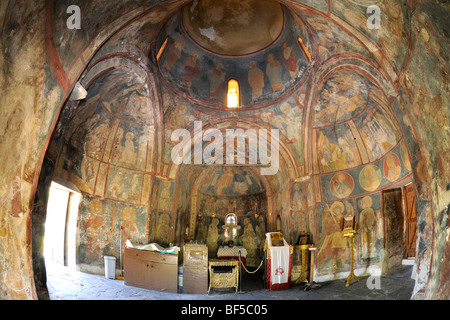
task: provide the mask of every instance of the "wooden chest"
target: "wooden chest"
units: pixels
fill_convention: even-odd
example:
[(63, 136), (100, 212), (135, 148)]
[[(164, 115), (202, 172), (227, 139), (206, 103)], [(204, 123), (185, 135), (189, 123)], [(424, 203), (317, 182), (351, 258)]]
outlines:
[(125, 285), (165, 292), (177, 293), (178, 289), (178, 254), (164, 254), (156, 252), (141, 250), (130, 248), (125, 248), (124, 259), (123, 257)]
[(183, 293), (206, 294), (208, 290), (208, 249), (206, 245), (187, 244), (183, 248)]

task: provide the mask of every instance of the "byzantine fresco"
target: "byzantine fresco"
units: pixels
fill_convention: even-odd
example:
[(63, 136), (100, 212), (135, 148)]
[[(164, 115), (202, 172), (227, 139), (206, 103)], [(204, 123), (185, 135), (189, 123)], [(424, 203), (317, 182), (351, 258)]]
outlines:
[(382, 236), (384, 232), (383, 227), (383, 218), (381, 212), (381, 193), (376, 193), (371, 195), (358, 198), (356, 200), (358, 212), (358, 221), (360, 229), (359, 236), (359, 251), (360, 263), (379, 261), (381, 260), (382, 250)]
[(84, 196), (80, 205), (80, 211), (77, 234), (77, 263), (101, 266), (104, 264), (103, 257), (109, 255), (119, 257), (120, 251), (120, 246), (125, 247), (126, 240), (129, 239), (139, 242), (144, 243), (145, 239), (147, 208), (129, 205), (108, 200), (88, 196)]
[(88, 265), (100, 265), (103, 255), (119, 256), (120, 248), (120, 235), (122, 231), (122, 240), (132, 239), (143, 244), (149, 237), (147, 229), (148, 206), (152, 184), (151, 170), (153, 170), (154, 120), (152, 94), (146, 81), (134, 73), (120, 68), (113, 71), (107, 71), (93, 81), (88, 91), (88, 96), (78, 106), (67, 121), (67, 125), (61, 139), (61, 152), (56, 163), (54, 176), (71, 182), (83, 192), (82, 204), (80, 208), (80, 223), (78, 245), (79, 262)]
[[(111, 72), (107, 72), (97, 78), (89, 88), (89, 94), (72, 115), (65, 130), (62, 141), (63, 145), (55, 171), (57, 177), (66, 179), (72, 182), (84, 192), (139, 205), (147, 202), (149, 189), (148, 177), (144, 178), (146, 172), (152, 170), (153, 156), (154, 142), (153, 128), (154, 122), (153, 107), (149, 88), (145, 81), (135, 74), (121, 69)], [(124, 184), (131, 187), (124, 188)]]
[[(366, 50), (356, 38), (345, 32), (336, 24), (332, 23), (324, 16), (308, 10), (303, 10), (297, 13), (305, 22), (305, 24), (311, 31), (312, 36), (311, 43), (314, 45), (313, 52), (317, 52), (318, 60), (325, 61), (332, 56), (344, 52), (353, 52), (370, 61), (375, 61), (368, 51)], [(364, 21), (368, 21), (366, 17)]]
[[(435, 222), (448, 213), (449, 187), (449, 167), (448, 152), (449, 130), (443, 130), (448, 122), (449, 89), (448, 71), (449, 73), (448, 43), (447, 38), (441, 30), (448, 30), (448, 21), (444, 8), (441, 4), (432, 2), (420, 2), (415, 9), (415, 14), (411, 17), (410, 29), (415, 40), (411, 45), (411, 54), (405, 58), (406, 68), (400, 76), (401, 94), (396, 105), (397, 111), (403, 113), (408, 120), (409, 133), (412, 137), (407, 143), (411, 158), (411, 162), (415, 179), (415, 185), (418, 195), (418, 210), (420, 214), (419, 245), (418, 249), (420, 262), (417, 267), (418, 275), (415, 292), (425, 288), (430, 292), (440, 292), (436, 295), (444, 296), (449, 294), (444, 282), (437, 280), (445, 278), (448, 267), (437, 267), (434, 277), (428, 278), (429, 264), (439, 265), (438, 260), (431, 252), (437, 248), (431, 244), (445, 243), (445, 224)], [(429, 164), (425, 166), (429, 171), (429, 175), (418, 176), (416, 167), (422, 161)], [(428, 214), (434, 218), (434, 225), (431, 219)], [(439, 235), (433, 239), (432, 234)], [(423, 166), (419, 171), (425, 171)], [(429, 203), (433, 200), (434, 206)], [(434, 228), (433, 232), (429, 231)]]
[(408, 155), (404, 153), (404, 143), (399, 143), (391, 152), (379, 160), (370, 164), (357, 167), (346, 171), (329, 174), (321, 175), (321, 190), (322, 200), (327, 201), (342, 199), (376, 191), (392, 185), (412, 175), (411, 166)]
[[(412, 164), (408, 154), (416, 155), (419, 150), (418, 140), (404, 100), (396, 99), (392, 109), (376, 95), (374, 85), (364, 77), (351, 70), (339, 70), (326, 78), (314, 107), (314, 132), (317, 143), (318, 185), (321, 198), (316, 208), (311, 183), (287, 183), (288, 178), (280, 174), (274, 178), (274, 210), (280, 218), (280, 229), (287, 234), (290, 242), (294, 242), (302, 230), (318, 230), (317, 239), (320, 246), (319, 261), (320, 273), (348, 270), (348, 243), (338, 235), (339, 219), (346, 215), (356, 215), (362, 229), (357, 245), (359, 264), (378, 261), (381, 253), (381, 218), (380, 191), (414, 174), (420, 199), (419, 206), (426, 212), (430, 212), (430, 191), (427, 187), (427, 175), (424, 160), (413, 157)], [(269, 98), (277, 102), (265, 109), (239, 114), (268, 128), (279, 128), (284, 141), (300, 164), (303, 162), (303, 148), (301, 138), (303, 134), (303, 100), (305, 93), (296, 92), (288, 97), (281, 94), (297, 87), (286, 84), (305, 72), (305, 65), (294, 63), (292, 57), (305, 56), (296, 40), (285, 33), (275, 47), (265, 53), (241, 58), (247, 68), (232, 75), (229, 70), (235, 58), (194, 51), (192, 41), (184, 35), (179, 26), (171, 25), (178, 38), (169, 38), (169, 45), (159, 67), (167, 82), (162, 84), (166, 142), (164, 162), (168, 163), (171, 147), (169, 138), (174, 129), (191, 128), (194, 119), (217, 120), (224, 114), (206, 111), (211, 107), (220, 109), (225, 98), (226, 80), (238, 76), (242, 91), (249, 93), (242, 97), (244, 105), (264, 106), (264, 101)], [(147, 89), (137, 78), (120, 87), (104, 87), (99, 89), (99, 101), (89, 100), (100, 117), (95, 117), (86, 110), (85, 119), (92, 119), (86, 126), (93, 128), (86, 151), (90, 156), (80, 156), (78, 150), (87, 145), (81, 140), (66, 140), (64, 147), (67, 157), (63, 159), (64, 173), (69, 175), (88, 192), (98, 189), (94, 179), (100, 171), (106, 173), (104, 195), (110, 199), (139, 204), (138, 195), (144, 184), (147, 165), (142, 156), (151, 148), (151, 138), (144, 126), (152, 124), (152, 102)], [(213, 178), (221, 184), (203, 186), (199, 196), (199, 221), (197, 231), (214, 253), (221, 240), (221, 219), (226, 211), (234, 210), (240, 214), (242, 236), (240, 240), (255, 257), (260, 219), (254, 216), (252, 207), (265, 201), (258, 191), (261, 185), (248, 183), (252, 175), (231, 174), (225, 170)], [(189, 210), (188, 206), (178, 206), (188, 201), (191, 183), (185, 182), (182, 193), (170, 182), (160, 180), (153, 187), (150, 232), (159, 243), (167, 245), (181, 238), (185, 222), (181, 217), (186, 216)], [(325, 17), (303, 14), (300, 23), (304, 20), (312, 29), (313, 41), (306, 46), (323, 60), (339, 52), (356, 52), (368, 60), (373, 59), (364, 52), (353, 38), (331, 26)], [(420, 77), (427, 65), (440, 62), (432, 61), (435, 44), (431, 43), (426, 48), (431, 55), (414, 58), (404, 80), (405, 90), (413, 91), (420, 86), (437, 94), (439, 90), (432, 81)], [(365, 4), (361, 1), (342, 0), (331, 3), (331, 11), (351, 21), (358, 21), (362, 31), (366, 18), (362, 14)], [(406, 36), (399, 31), (406, 19), (399, 4), (395, 4), (387, 14), (397, 19), (393, 34), (377, 33), (379, 43), (386, 47), (397, 41), (404, 43)], [(404, 55), (403, 45), (386, 52), (396, 66), (401, 66)], [(416, 96), (402, 94), (410, 104), (420, 104), (425, 95), (419, 90)], [(443, 102), (441, 97), (427, 103), (427, 108), (438, 111)], [(341, 4), (360, 3), (361, 12), (346, 11)], [(427, 232), (423, 239), (420, 254), (426, 254), (431, 239)], [(182, 74), (181, 88), (171, 81), (170, 76)], [(125, 192), (119, 190), (120, 181), (134, 186)], [(210, 102), (204, 106), (193, 103), (192, 97)], [(420, 31), (422, 41), (431, 36), (425, 31)], [(106, 159), (102, 148), (108, 148), (108, 141), (111, 148)], [(102, 244), (105, 248), (110, 241), (106, 235)], [(411, 78), (422, 79), (423, 83), (411, 82)], [(407, 139), (401, 139), (399, 127)], [(419, 118), (417, 107), (412, 115)], [(323, 10), (327, 11), (328, 4), (323, 2)], [(311, 6), (322, 7), (318, 1)], [(442, 186), (446, 176), (439, 178)], [(404, 121), (393, 122), (394, 117)], [(140, 30), (145, 34), (147, 25)]]
[[(357, 123), (359, 128), (364, 128), (367, 124), (365, 145), (375, 153), (379, 147), (383, 154), (381, 158), (374, 157), (368, 161), (362, 160), (361, 168), (347, 168), (347, 172), (352, 178), (355, 186), (350, 194), (358, 211), (359, 219), (371, 221), (373, 216), (377, 217), (378, 190), (391, 185), (398, 173), (398, 164), (395, 155), (401, 160), (402, 168), (397, 181), (403, 179), (405, 174), (414, 174), (416, 188), (418, 192), (418, 225), (420, 225), (416, 288), (414, 293), (423, 288), (426, 298), (447, 297), (448, 288), (444, 280), (448, 270), (447, 264), (438, 262), (440, 255), (432, 253), (445, 247), (445, 223), (439, 223), (447, 214), (448, 194), (448, 130), (443, 130), (448, 122), (448, 55), (446, 35), (441, 30), (448, 30), (448, 20), (444, 5), (435, 1), (412, 3), (406, 1), (376, 3), (381, 6), (385, 19), (392, 27), (370, 32), (364, 26), (367, 18), (364, 13), (365, 6), (372, 4), (365, 0), (316, 1), (308, 0), (303, 2), (326, 13), (339, 15), (372, 39), (379, 37), (377, 43), (383, 47), (384, 63), (393, 63), (397, 70), (401, 84), (400, 95), (393, 104), (397, 117), (407, 140), (401, 142), (401, 150), (395, 147), (394, 139), (386, 132), (377, 132), (377, 122)], [(71, 32), (64, 26), (67, 1), (54, 1), (54, 34), (50, 34), (50, 38), (54, 39), (63, 67), (67, 70), (74, 58), (83, 48), (92, 49), (88, 44), (90, 37), (103, 28), (102, 21), (112, 22), (115, 18), (120, 17), (128, 10), (142, 6), (148, 8), (161, 2), (157, 0), (144, 1), (122, 1), (114, 11), (108, 6), (98, 6), (98, 0), (82, 4), (82, 9), (86, 14), (82, 31)], [(107, 174), (109, 164), (100, 158), (102, 145), (93, 144), (88, 147), (89, 157), (79, 152), (84, 145), (70, 140), (70, 136), (63, 143), (64, 156), (59, 159), (58, 174), (76, 183), (84, 191), (89, 192), (98, 189), (93, 178), (98, 170)], [(330, 24), (326, 17), (318, 14), (305, 21), (310, 25), (321, 61), (339, 52), (358, 52), (368, 60), (373, 60), (363, 49), (359, 50), (360, 44), (349, 34)], [(41, 45), (35, 43), (38, 28), (32, 28), (41, 22), (40, 14), (34, 14), (33, 9), (24, 9), (25, 15), (16, 10), (8, 10), (16, 4), (1, 9), (13, 12), (4, 16), (33, 18), (27, 23), (29, 36), (17, 42), (18, 37), (5, 37), (4, 41), (12, 50), (4, 51), (5, 58), (14, 62), (27, 58), (27, 51), (41, 53)], [(5, 282), (3, 296), (33, 298), (33, 287), (27, 285), (32, 268), (26, 263), (26, 257), (15, 257), (6, 254), (11, 266), (21, 269), (15, 279)], [(108, 224), (116, 225), (94, 217), (83, 226), (92, 233), (89, 247), (80, 248), (80, 257), (90, 256), (85, 252), (95, 252), (91, 259), (112, 242), (107, 232)], [(47, 104), (39, 99), (37, 115), (43, 106), (47, 105), (43, 123), (36, 119), (33, 131), (45, 133), (50, 126), (52, 111), (57, 110), (57, 102)], [(369, 249), (361, 253), (365, 259), (377, 258), (370, 253), (377, 250), (378, 239), (373, 243), (373, 224), (366, 222), (369, 227), (360, 241)], [(20, 198), (21, 194), (15, 187), (20, 184), (21, 176), (31, 184), (35, 159), (26, 163), (27, 171), (21, 174), (20, 170), (16, 172), (13, 181), (14, 195)], [(362, 169), (369, 166), (376, 171), (375, 181), (379, 180), (381, 171), (381, 182), (368, 200), (363, 184), (372, 189), (375, 184), (366, 184), (367, 172), (362, 175)], [(108, 208), (106, 202), (101, 205), (83, 205), (83, 211), (95, 213), (99, 216), (106, 210), (111, 210), (111, 217), (120, 214), (118, 209)], [(329, 182), (336, 173), (314, 180), (325, 183), (317, 185), (324, 194), (328, 193)], [(112, 127), (114, 123), (107, 123), (108, 115), (102, 114), (100, 119), (91, 119), (94, 126)], [(51, 73), (46, 69), (44, 74), (37, 75), (37, 79), (28, 83), (53, 81)], [(22, 72), (17, 72), (16, 64), (11, 63), (10, 70), (16, 84), (23, 77)], [(370, 132), (374, 137), (386, 135), (381, 146), (370, 146)], [(35, 154), (40, 152), (42, 143), (30, 142), (35, 135), (29, 135), (28, 141)], [(218, 85), (215, 90), (204, 90), (204, 95), (216, 100), (218, 96), (210, 93), (221, 92), (223, 88)], [(324, 265), (329, 267), (345, 265), (343, 257), (334, 262), (329, 258)], [(273, 94), (274, 89), (268, 77), (262, 94)], [(79, 124), (83, 124), (97, 108), (85, 108), (86, 116), (80, 118)], [(15, 217), (22, 215), (22, 207), (13, 205), (11, 215)], [(255, 65), (263, 72), (267, 60), (260, 59)], [(254, 97), (259, 97), (261, 82), (255, 82)], [(2, 234), (8, 241), (14, 232), (4, 228)], [(323, 203), (317, 206), (317, 216), (323, 220)], [(30, 230), (20, 220), (16, 225), (17, 230)], [(23, 149), (12, 148), (11, 157), (23, 153)], [(329, 203), (344, 202), (348, 199), (328, 198)], [(20, 115), (31, 116), (21, 108), (13, 109)], [(123, 216), (133, 216), (133, 210), (124, 210), (128, 208), (123, 208)], [(17, 30), (18, 23), (14, 22), (6, 30)], [(57, 101), (58, 90), (48, 91)], [(186, 82), (195, 93), (195, 81)], [(9, 98), (18, 92), (13, 90), (3, 95)], [(101, 133), (104, 129), (99, 128), (97, 134), (100, 140), (105, 139)], [(274, 60), (281, 61), (279, 52), (274, 52)], [(209, 71), (215, 67), (220, 68), (220, 63), (211, 63)], [(335, 249), (343, 249), (337, 238)], [(16, 241), (17, 252), (21, 252), (20, 241)], [(358, 4), (355, 10), (349, 10), (348, 5)], [(12, 116), (9, 123), (21, 123)], [(42, 71), (36, 69), (28, 74), (38, 74)], [(99, 238), (95, 231), (105, 231)], [(22, 200), (26, 200), (26, 192), (22, 192)], [(24, 97), (33, 101), (26, 91)], [(317, 224), (320, 231), (328, 229)], [(30, 64), (39, 68), (42, 63)], [(132, 41), (141, 42), (137, 36)], [(160, 217), (155, 213), (154, 222)], [(148, 32), (143, 28), (141, 36)], [(283, 76), (288, 77), (287, 68)], [(303, 16), (311, 14), (310, 9)], [(108, 141), (112, 141), (112, 137), (108, 135)], [(24, 239), (22, 231), (18, 235)], [(257, 77), (260, 71), (254, 70)], [(337, 205), (333, 211), (340, 210)], [(99, 244), (92, 240), (98, 238)], [(20, 51), (15, 47), (24, 47)], [(47, 92), (42, 89), (35, 92)], [(70, 130), (78, 129), (77, 125)]]
[(299, 237), (307, 232), (309, 232), (309, 228), (308, 221), (309, 221), (308, 216), (306, 212), (302, 211), (303, 212), (293, 212), (291, 215), (291, 226), (290, 230), (292, 230), (291, 232), (290, 239), (289, 243), (294, 244), (296, 244), (295, 245), (299, 243)]
[(347, 271), (350, 267), (350, 245), (348, 239), (342, 235), (342, 221), (345, 216), (354, 216), (355, 212), (354, 204), (352, 200), (345, 201), (339, 201), (331, 203), (325, 203), (319, 204), (317, 209), (318, 243), (317, 260), (318, 268), (318, 272), (322, 274), (335, 274), (341, 271)]
[(317, 130), (317, 157), (321, 173), (333, 172), (355, 167), (361, 164), (361, 158), (353, 135), (347, 123), (333, 127)]
[(318, 270), (320, 274), (335, 274), (339, 272), (350, 270), (350, 245), (348, 239), (342, 235), (342, 221), (344, 217), (355, 217), (356, 222), (360, 229), (355, 242), (355, 267), (362, 266), (366, 267), (373, 263), (380, 263), (383, 249), (382, 245), (383, 225), (383, 219), (381, 213), (381, 195), (379, 192), (369, 195), (346, 200), (319, 204), (317, 217), (318, 227)]
[(211, 171), (211, 173), (206, 176), (200, 188), (200, 192), (207, 194), (222, 195), (232, 196), (230, 195), (249, 195), (264, 192), (264, 187), (257, 174), (252, 170), (239, 167), (228, 167), (224, 166)]
[[(307, 67), (307, 60), (296, 37), (300, 34), (304, 35), (304, 30), (298, 26), (300, 19), (296, 20), (290, 12), (285, 11), (286, 28), (275, 44), (263, 52), (253, 54), (249, 56), (229, 57), (210, 53), (203, 49), (199, 49), (198, 45), (192, 41), (179, 24), (176, 14), (168, 23), (159, 37), (158, 43), (160, 47), (169, 37), (169, 44), (160, 61), (160, 69), (164, 77), (170, 85), (194, 98), (199, 99), (198, 103), (207, 102), (207, 106), (216, 109), (224, 109), (226, 98), (227, 80), (234, 79), (239, 82), (241, 89), (241, 105), (244, 106), (264, 101), (268, 98), (276, 99), (285, 91), (294, 89), (293, 84), (297, 82), (306, 71)], [(309, 41), (306, 37), (303, 41), (308, 45)]]
[[(317, 160), (318, 170), (322, 173), (334, 172), (356, 167), (366, 163), (378, 160), (393, 149), (401, 139), (400, 130), (392, 120), (394, 116), (391, 109), (387, 107), (385, 99), (383, 95), (372, 82), (351, 70), (343, 69), (335, 72), (325, 81), (315, 107), (315, 126), (317, 150), (312, 150)], [(342, 87), (339, 83), (345, 83)]]
[(98, 77), (93, 85), (90, 86), (89, 93), (89, 100), (93, 101), (97, 100), (101, 102), (105, 109), (117, 117), (127, 121), (143, 125), (152, 125), (154, 120), (153, 105), (150, 89), (146, 81), (137, 74), (125, 69), (117, 69)]
[[(213, 3), (209, 1), (198, 1), (192, 4), (187, 5), (183, 10), (183, 26), (188, 34), (195, 42), (209, 51), (224, 55), (246, 55), (270, 46), (275, 41), (282, 31), (284, 26), (284, 14), (282, 6), (277, 2), (270, 0), (248, 0), (244, 1), (224, 0), (219, 2)], [(209, 33), (205, 31), (209, 29)]]
[[(355, 248), (358, 257), (357, 266), (367, 266), (373, 263), (380, 263), (383, 250), (382, 237), (384, 233), (380, 189), (403, 183), (412, 177), (411, 164), (407, 153), (404, 140), (402, 140), (393, 150), (377, 161), (348, 170), (321, 176), (321, 190), (322, 202), (317, 204), (318, 244), (319, 242), (318, 261), (320, 274), (335, 273), (349, 269), (349, 243), (340, 235), (341, 221), (344, 216), (355, 216), (360, 229)], [(425, 180), (423, 171), (418, 163), (416, 174), (420, 174)]]
[[(186, 210), (187, 201), (183, 206), (175, 205), (176, 201), (175, 192), (175, 182), (162, 179), (155, 178), (153, 179), (152, 186), (151, 197), (149, 205), (148, 221), (148, 236), (149, 242), (155, 242), (164, 247), (167, 247), (171, 244), (180, 243), (184, 240), (184, 236), (182, 230), (185, 226), (186, 222), (184, 222)], [(176, 194), (179, 196), (183, 195), (180, 191)]]
[(367, 149), (368, 154), (371, 161), (377, 160), (384, 155), (395, 146), (400, 139), (400, 136), (396, 128), (389, 115), (379, 106), (375, 105), (368, 107), (366, 114), (363, 116), (355, 119), (356, 126), (358, 127), (363, 141)]
[(55, 44), (58, 51), (59, 56), (63, 65), (66, 70), (92, 39), (94, 35), (100, 32), (101, 27), (98, 21), (113, 21), (128, 11), (140, 7), (142, 4), (140, 0), (125, 0), (112, 3), (109, 10), (105, 8), (105, 4), (100, 1), (77, 2), (76, 4), (80, 7), (82, 23), (81, 28), (72, 30), (67, 27), (67, 19), (72, 15), (67, 13), (68, 7), (74, 4), (66, 0), (57, 0), (54, 4), (54, 13), (53, 24)]
[[(397, 70), (400, 70), (407, 50), (409, 33), (409, 16), (407, 10), (407, 1), (397, 1), (393, 2), (379, 1), (351, 0), (339, 0), (331, 2), (331, 11), (346, 20), (354, 27), (358, 29), (378, 44), (382, 48), (383, 52), (394, 65)], [(376, 5), (380, 8), (381, 16), (381, 29), (371, 29), (367, 28), (367, 21), (369, 16), (366, 9), (372, 5)], [(350, 6), (353, 10), (347, 10)]]
[(315, 127), (321, 127), (349, 120), (364, 109), (368, 101), (369, 96), (366, 83), (361, 76), (350, 70), (341, 70), (332, 74), (325, 82), (321, 90), (315, 109)]
[[(304, 165), (304, 151), (302, 138), (304, 129), (304, 117), (305, 113), (301, 101), (304, 97), (303, 93), (298, 91), (279, 104), (274, 105), (263, 109), (250, 111), (243, 111), (240, 117), (248, 121), (250, 121), (262, 126), (261, 129), (266, 129), (269, 137), (271, 129), (279, 129), (280, 139), (287, 147), (292, 154), (297, 165)], [(166, 88), (163, 95), (164, 125), (164, 143), (163, 159), (164, 163), (170, 163), (172, 150), (181, 141), (172, 141), (172, 134), (175, 130), (182, 129), (186, 129), (192, 133), (194, 130), (194, 121), (202, 121), (204, 127), (208, 122), (219, 121), (230, 114), (226, 111), (222, 112), (216, 111), (212, 112), (202, 107), (175, 96)], [(248, 140), (246, 140), (246, 151), (249, 147)], [(210, 142), (203, 142), (204, 148)], [(223, 137), (225, 143), (225, 132), (222, 131)], [(270, 144), (267, 151), (270, 153)], [(259, 135), (258, 128), (255, 133)], [(226, 153), (226, 148), (222, 151)], [(239, 126), (233, 128), (236, 130)]]
[(291, 185), (291, 193), (290, 197), (291, 201), (291, 209), (294, 211), (303, 211), (307, 209), (306, 190), (305, 184), (301, 183), (295, 183)]
[(143, 174), (139, 172), (135, 172), (118, 167), (113, 166), (109, 166), (109, 168), (106, 191), (106, 197), (111, 199), (138, 204), (142, 203), (141, 202), (141, 194), (143, 179)]

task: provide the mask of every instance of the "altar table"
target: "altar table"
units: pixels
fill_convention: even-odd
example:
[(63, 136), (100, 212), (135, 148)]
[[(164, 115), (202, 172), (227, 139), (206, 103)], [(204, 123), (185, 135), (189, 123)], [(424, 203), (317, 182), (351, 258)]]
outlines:
[(232, 247), (228, 247), (224, 246), (219, 248), (217, 253), (217, 257), (220, 259), (238, 260), (239, 262), (239, 251), (241, 255), (242, 268), (241, 266), (241, 272), (245, 273), (244, 265), (245, 267), (246, 265), (246, 261), (247, 251), (244, 247), (240, 246)]
[(235, 288), (238, 292), (239, 282), (239, 262), (235, 260), (215, 259), (211, 259), (209, 263), (210, 285), (209, 283), (208, 295), (212, 287), (213, 288)]

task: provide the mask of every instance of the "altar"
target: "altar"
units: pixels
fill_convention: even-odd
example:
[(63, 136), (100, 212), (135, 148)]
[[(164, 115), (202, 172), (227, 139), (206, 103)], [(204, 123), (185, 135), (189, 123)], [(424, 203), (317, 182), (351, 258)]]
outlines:
[(236, 293), (238, 292), (239, 284), (239, 276), (238, 261), (234, 260), (218, 259), (213, 259), (209, 261), (209, 274), (210, 282), (208, 291), (208, 295), (212, 289), (235, 288)]
[(242, 273), (246, 273), (244, 267), (246, 267), (246, 263), (247, 251), (243, 246), (237, 246), (231, 247), (227, 246), (223, 246), (218, 249), (217, 256), (220, 259), (231, 260), (235, 260), (239, 261), (239, 255), (240, 253), (242, 263), (241, 270)]

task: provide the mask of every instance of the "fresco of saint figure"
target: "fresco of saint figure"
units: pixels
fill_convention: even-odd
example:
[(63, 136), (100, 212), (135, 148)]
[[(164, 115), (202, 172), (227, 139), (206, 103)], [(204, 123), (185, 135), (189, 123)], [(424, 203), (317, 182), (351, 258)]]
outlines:
[(195, 118), (188, 110), (188, 106), (183, 102), (177, 102), (174, 108), (168, 110), (166, 115), (164, 118), (164, 126), (165, 144), (163, 158), (165, 162), (170, 162), (171, 156), (172, 148), (180, 142), (178, 141), (172, 141), (172, 134), (174, 130), (181, 129), (187, 129), (189, 125), (193, 123)]
[(281, 78), (281, 65), (279, 61), (275, 59), (274, 53), (270, 53), (267, 57), (267, 59), (266, 74), (270, 81), (273, 91), (275, 92), (284, 88), (284, 85)]
[(213, 100), (220, 101), (221, 96), (226, 74), (223, 70), (224, 65), (221, 61), (217, 61), (215, 64), (215, 68), (211, 69), (213, 70), (208, 71), (207, 75), (210, 82), (210, 94), (209, 99)]
[(208, 248), (208, 257), (209, 257), (213, 258), (217, 256), (217, 252), (219, 244), (218, 242), (219, 240), (219, 231), (218, 229), (219, 221), (217, 218), (213, 218), (210, 225), (209, 225), (206, 239), (206, 243)]
[(266, 223), (265, 219), (263, 215), (260, 215), (258, 218), (258, 224), (255, 228), (256, 235), (258, 240), (259, 240), (259, 253), (262, 254), (263, 254), (265, 238), (266, 236)]
[(411, 171), (412, 169), (410, 160), (409, 155), (406, 144), (403, 141), (401, 144), (401, 157), (403, 161), (404, 165), (408, 171)]
[(190, 92), (191, 92), (192, 81), (198, 78), (199, 78), (201, 71), (200, 65), (198, 60), (200, 56), (198, 52), (194, 51), (195, 52), (192, 52), (191, 56), (187, 58), (186, 62), (184, 63), (184, 67), (182, 79), (182, 83), (187, 87), (189, 93)]
[[(91, 130), (87, 131), (87, 134), (85, 140), (84, 149), (87, 155), (97, 160), (101, 160), (103, 156), (104, 147), (107, 141), (110, 132), (111, 126), (109, 120), (101, 121), (101, 117), (96, 114), (93, 119)], [(99, 122), (95, 123), (98, 118)]]
[(135, 136), (133, 132), (127, 132), (125, 135), (125, 141), (120, 161), (126, 166), (131, 167), (133, 168), (136, 164), (137, 162), (137, 155), (134, 142)]
[(346, 197), (350, 195), (352, 192), (354, 188), (354, 183), (353, 179), (349, 174), (345, 173), (338, 173), (331, 179), (330, 184), (330, 189), (333, 195), (336, 197), (341, 199)]
[(306, 213), (304, 212), (294, 212), (292, 215), (292, 227), (293, 239), (293, 243), (298, 244), (299, 236), (301, 231), (302, 232), (308, 230)]
[(126, 175), (124, 170), (119, 168), (120, 169), (115, 170), (115, 174), (111, 172), (109, 173), (110, 177), (112, 176), (112, 180), (110, 184), (109, 185), (108, 192), (111, 196), (112, 197), (117, 199), (121, 197), (123, 191), (123, 187), (126, 179)]
[(258, 68), (257, 63), (256, 61), (251, 61), (247, 64), (250, 69), (248, 72), (248, 81), (252, 90), (252, 102), (256, 101), (256, 100), (262, 96), (264, 86), (265, 86), (264, 78), (264, 74), (262, 70)]
[(360, 200), (360, 207), (363, 209), (360, 214), (359, 221), (361, 241), (361, 252), (363, 258), (369, 258), (375, 254), (374, 245), (376, 238), (376, 232), (377, 224), (375, 211), (372, 207), (373, 200), (369, 195)]
[(163, 65), (163, 68), (170, 72), (175, 63), (181, 58), (182, 51), (185, 43), (184, 44), (184, 39), (180, 36), (171, 46), (168, 52), (167, 56)]
[(101, 201), (97, 199), (93, 199), (90, 204), (90, 212), (86, 217), (83, 223), (82, 227), (85, 232), (86, 240), (85, 238), (86, 248), (85, 258), (87, 263), (97, 261), (101, 258), (102, 254), (102, 250), (109, 244), (110, 235), (110, 231), (106, 225), (104, 217), (103, 209), (103, 205)]
[(156, 234), (157, 242), (158, 244), (164, 247), (169, 245), (170, 239), (170, 222), (171, 218), (170, 218), (169, 214), (163, 213), (164, 214), (160, 214), (158, 221), (157, 230), (157, 236)]
[(292, 205), (292, 210), (297, 211), (305, 210), (306, 208), (306, 199), (304, 189), (304, 185), (300, 183), (295, 183), (297, 184), (293, 184), (291, 193)]
[(318, 262), (320, 269), (332, 269), (329, 271), (337, 272), (347, 266), (347, 258), (348, 256), (347, 251), (348, 245), (347, 240), (343, 235), (341, 231), (341, 225), (345, 212), (345, 205), (339, 201), (332, 204), (330, 208), (328, 204), (323, 208), (320, 222), (321, 222), (319, 231)]
[(291, 79), (295, 78), (295, 77), (298, 73), (299, 69), (298, 65), (298, 61), (292, 48), (292, 47), (288, 46), (287, 40), (282, 43), (282, 50), (283, 48), (282, 55), (282, 59), (286, 67), (289, 71), (289, 72)]
[(130, 207), (126, 207), (123, 211), (123, 216), (124, 220), (121, 227), (122, 237), (122, 249), (123, 251), (126, 246), (126, 241), (129, 240), (133, 240), (137, 242), (138, 243), (143, 243), (143, 242), (139, 234), (136, 223), (136, 212), (134, 208)]
[(368, 165), (361, 171), (359, 179), (361, 186), (367, 191), (372, 191), (376, 190), (379, 186), (381, 182), (382, 177), (380, 168), (374, 165)]
[(168, 181), (164, 181), (162, 184), (162, 188), (160, 193), (159, 204), (159, 208), (160, 210), (171, 211), (172, 209), (172, 193), (173, 195), (172, 185), (173, 183)]
[(401, 171), (401, 166), (400, 161), (397, 155), (393, 154), (389, 154), (386, 158), (383, 166), (385, 177), (390, 181), (394, 181), (398, 179), (400, 175)]
[(258, 266), (260, 261), (259, 248), (259, 240), (256, 235), (255, 231), (251, 222), (249, 218), (245, 218), (243, 224), (244, 224), (243, 231), (241, 238), (243, 245), (247, 251), (247, 265), (252, 266)]

